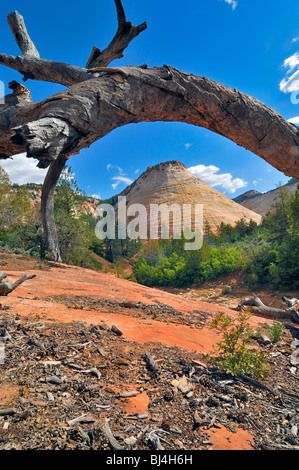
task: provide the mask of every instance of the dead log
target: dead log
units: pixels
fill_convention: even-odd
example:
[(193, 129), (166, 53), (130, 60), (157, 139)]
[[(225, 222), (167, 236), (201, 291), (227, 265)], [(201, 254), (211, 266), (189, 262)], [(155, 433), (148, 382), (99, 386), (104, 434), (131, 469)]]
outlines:
[(239, 310), (243, 307), (246, 306), (250, 307), (251, 314), (262, 316), (266, 318), (270, 318), (276, 320), (285, 319), (290, 320), (296, 323), (299, 323), (299, 301), (296, 299), (287, 299), (286, 297), (282, 297), (283, 302), (287, 303), (288, 308), (283, 309), (275, 308), (270, 306), (266, 306), (261, 300), (260, 298), (255, 295), (252, 299), (246, 298), (238, 305), (237, 309)]
[[(25, 275), (23, 276), (14, 283), (6, 282), (0, 282), (0, 296), (6, 296), (14, 290), (21, 284), (27, 280), (32, 279), (37, 276), (33, 274), (30, 275)], [(4, 273), (0, 273), (0, 281), (8, 276)]]
[(299, 130), (275, 111), (259, 101), (241, 92), (203, 77), (183, 72), (169, 66), (149, 68), (145, 66), (107, 67), (113, 60), (120, 57), (133, 39), (146, 29), (146, 22), (136, 27), (127, 21), (121, 0), (114, 0), (117, 12), (118, 26), (116, 34), (106, 49), (101, 51), (94, 46), (85, 67), (72, 66), (68, 64), (41, 59), (37, 49), (30, 38), (21, 15), (17, 11), (8, 15), (8, 23), (23, 55), (15, 56), (0, 53), (0, 64), (16, 70), (22, 74), (25, 80), (41, 80), (62, 84), (69, 88), (38, 103), (33, 103), (30, 94), (26, 88), (14, 82), (13, 94), (5, 97), (5, 104), (0, 105), (0, 160), (23, 152), (39, 161), (38, 167), (50, 169), (43, 188), (42, 205), (43, 223), (47, 247), (52, 251), (55, 261), (61, 261), (53, 212), (53, 193), (63, 165), (71, 155), (76, 154), (116, 128), (132, 123), (161, 121), (184, 122), (208, 129), (227, 138), (256, 154), (287, 175), (299, 178)]

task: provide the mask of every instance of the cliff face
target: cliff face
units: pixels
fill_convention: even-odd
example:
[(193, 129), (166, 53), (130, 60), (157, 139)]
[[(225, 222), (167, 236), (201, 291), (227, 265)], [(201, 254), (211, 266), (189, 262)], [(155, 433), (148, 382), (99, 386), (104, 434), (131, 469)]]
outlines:
[(173, 204), (178, 204), (182, 207), (183, 204), (203, 204), (203, 220), (204, 226), (208, 223), (213, 231), (219, 226), (221, 222), (233, 225), (243, 217), (246, 221), (253, 220), (259, 224), (261, 221), (261, 216), (233, 201), (192, 174), (187, 170), (186, 166), (177, 161), (168, 161), (148, 168), (136, 181), (125, 189), (120, 195), (126, 196), (128, 208), (133, 204), (141, 204), (145, 206), (148, 213), (150, 204), (166, 204), (169, 206)]
[(265, 193), (259, 193), (256, 191), (249, 191), (241, 195), (233, 200), (242, 206), (247, 208), (263, 216), (271, 210), (272, 205), (276, 203), (278, 200), (281, 189), (287, 191), (291, 195), (295, 194), (299, 183), (299, 181), (293, 178), (287, 184), (275, 189), (269, 191)]

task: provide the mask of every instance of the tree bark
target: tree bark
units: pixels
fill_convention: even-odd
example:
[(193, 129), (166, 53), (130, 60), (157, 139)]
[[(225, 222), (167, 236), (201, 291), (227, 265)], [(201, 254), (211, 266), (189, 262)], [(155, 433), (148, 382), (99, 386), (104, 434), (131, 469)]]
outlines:
[(59, 242), (57, 232), (54, 215), (54, 201), (55, 189), (63, 168), (68, 158), (60, 156), (52, 162), (50, 166), (43, 184), (41, 202), (41, 212), (45, 238), (44, 243), (47, 248), (51, 251), (55, 262), (62, 262), (62, 259), (59, 246)]
[[(29, 157), (37, 158), (43, 167), (48, 166), (59, 154), (70, 155), (79, 152), (118, 127), (131, 123), (162, 121), (171, 121), (184, 122), (205, 128), (224, 136), (261, 157), (269, 163), (287, 175), (299, 178), (299, 132), (296, 126), (286, 121), (276, 112), (256, 99), (206, 78), (185, 73), (171, 67), (158, 67), (147, 69), (139, 67), (127, 66), (103, 73), (97, 78), (93, 78), (75, 85), (40, 102), (4, 108), (0, 116), (0, 158), (5, 158), (24, 150)], [(8, 146), (8, 134), (11, 139)]]
[[(27, 79), (42, 80), (59, 83), (70, 87), (38, 103), (33, 103), (28, 90), (15, 82), (12, 94), (5, 97), (5, 104), (0, 105), (0, 160), (22, 152), (38, 160), (41, 168), (49, 167), (49, 175), (43, 189), (42, 208), (44, 224), (48, 242), (54, 250), (54, 259), (60, 259), (53, 229), (53, 213), (52, 194), (62, 162), (71, 155), (76, 154), (116, 128), (132, 123), (162, 121), (184, 122), (208, 129), (229, 139), (259, 156), (286, 175), (299, 178), (299, 130), (268, 106), (245, 94), (209, 79), (180, 71), (170, 66), (147, 68), (147, 66), (107, 67), (113, 60), (122, 56), (125, 49), (146, 27), (146, 22), (136, 27), (127, 22), (121, 0), (114, 0), (117, 9), (118, 29), (112, 41), (103, 52), (94, 47), (85, 68), (41, 59), (35, 46), (29, 36), (22, 17), (16, 12), (9, 14), (8, 22), (22, 52), (21, 56), (10, 56), (0, 53), (0, 64), (16, 69)], [(47, 216), (52, 221), (47, 224)]]

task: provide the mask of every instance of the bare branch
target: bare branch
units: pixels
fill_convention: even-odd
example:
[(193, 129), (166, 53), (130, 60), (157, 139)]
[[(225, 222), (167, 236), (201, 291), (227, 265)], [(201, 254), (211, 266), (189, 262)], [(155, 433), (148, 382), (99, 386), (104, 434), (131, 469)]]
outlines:
[(3, 65), (18, 71), (23, 75), (23, 80), (26, 81), (29, 79), (57, 83), (66, 86), (71, 86), (77, 83), (93, 78), (90, 73), (89, 75), (86, 69), (64, 63), (52, 61), (31, 56), (12, 56), (2, 53), (0, 55), (0, 65)]
[(133, 39), (134, 39), (143, 31), (148, 27), (146, 21), (138, 26), (134, 26), (129, 22), (127, 22), (124, 9), (121, 0), (114, 0), (116, 5), (118, 22), (118, 29), (113, 39), (107, 48), (103, 51), (94, 46), (85, 68), (105, 67), (110, 64), (113, 60), (123, 57), (123, 53)]
[(61, 155), (65, 154), (67, 149), (78, 136), (77, 131), (66, 121), (62, 119), (51, 117), (45, 117), (36, 121), (29, 122), (16, 128), (12, 129), (15, 133), (11, 140), (15, 144), (24, 146), (28, 156), (39, 160), (38, 168), (47, 168), (52, 161), (57, 159)]
[(299, 316), (298, 311), (299, 303), (297, 299), (287, 299), (284, 297), (281, 298), (288, 303), (289, 308), (285, 309), (281, 309), (267, 306), (261, 301), (262, 300), (255, 295), (250, 299), (246, 298), (239, 304), (238, 308), (239, 310), (244, 306), (249, 306), (251, 312), (255, 315), (259, 315), (267, 318), (278, 319), (276, 320), (285, 319), (291, 320), (296, 323), (299, 323)]
[[(36, 277), (36, 275), (24, 275), (14, 283), (13, 284), (9, 282), (0, 282), (0, 296), (6, 296), (14, 290), (20, 285), (27, 280), (32, 279)], [(1, 273), (0, 276), (0, 280), (7, 277), (5, 273)]]
[(36, 48), (27, 31), (24, 21), (23, 17), (16, 11), (14, 11), (7, 16), (7, 20), (11, 30), (15, 38), (15, 39), (21, 50), (23, 55), (33, 56), (39, 58), (39, 54)]
[[(259, 156), (288, 176), (299, 177), (299, 130), (275, 111), (259, 101), (237, 90), (225, 86), (206, 78), (182, 72), (171, 67), (153, 68), (144, 69), (139, 67), (128, 66), (115, 69), (116, 73), (111, 73), (107, 68), (107, 73), (75, 85), (41, 102), (20, 107), (11, 107), (0, 112), (0, 155), (9, 156), (18, 152), (11, 152), (11, 146), (6, 150), (10, 135), (18, 151), (29, 151), (32, 156), (46, 162), (55, 159), (59, 148), (61, 154), (77, 153), (117, 128), (130, 123), (164, 121), (184, 122), (206, 128), (227, 138)], [(43, 139), (39, 140), (40, 133), (44, 135)], [(52, 139), (47, 143), (46, 138)]]
[(18, 45), (22, 52), (22, 56), (13, 56), (2, 53), (0, 55), (0, 64), (16, 70), (23, 74), (23, 81), (30, 79), (58, 83), (66, 86), (70, 86), (83, 81), (90, 79), (91, 77), (84, 68), (74, 66), (63, 63), (41, 59), (37, 50), (28, 33), (22, 16), (16, 10), (7, 16), (7, 20)]

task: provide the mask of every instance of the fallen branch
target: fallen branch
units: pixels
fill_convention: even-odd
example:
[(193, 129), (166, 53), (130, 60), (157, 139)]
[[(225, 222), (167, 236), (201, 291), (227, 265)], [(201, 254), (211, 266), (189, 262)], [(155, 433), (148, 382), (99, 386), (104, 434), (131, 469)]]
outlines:
[(105, 417), (104, 426), (104, 431), (109, 441), (110, 445), (113, 450), (124, 450), (124, 447), (120, 445), (113, 435), (110, 428), (108, 419), (106, 418)]
[[(0, 282), (0, 296), (6, 296), (14, 290), (21, 284), (27, 280), (32, 279), (37, 276), (33, 274), (34, 275), (25, 275), (23, 276), (13, 284), (9, 282)], [(0, 273), (0, 281), (3, 279), (7, 277), (8, 276), (4, 273)]]
[(252, 299), (246, 298), (238, 305), (237, 309), (240, 310), (243, 306), (247, 306), (251, 307), (252, 314), (274, 319), (278, 320), (282, 319), (286, 319), (291, 320), (296, 323), (299, 323), (299, 301), (296, 299), (287, 299), (286, 297), (282, 297), (282, 299), (289, 307), (285, 309), (281, 309), (267, 306), (255, 295)]

